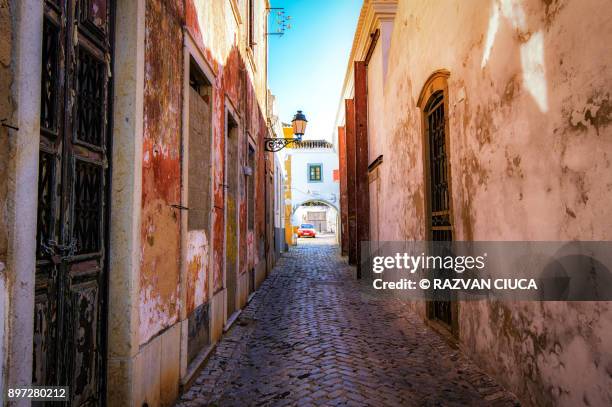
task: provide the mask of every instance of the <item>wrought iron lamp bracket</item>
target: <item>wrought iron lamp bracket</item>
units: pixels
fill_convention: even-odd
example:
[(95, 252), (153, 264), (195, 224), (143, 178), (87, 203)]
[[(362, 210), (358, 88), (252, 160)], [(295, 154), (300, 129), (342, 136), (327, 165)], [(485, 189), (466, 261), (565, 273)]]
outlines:
[(265, 138), (265, 142), (264, 147), (265, 151), (271, 152), (275, 152), (279, 151), (283, 149), (287, 146), (292, 143), (302, 141), (298, 138)]

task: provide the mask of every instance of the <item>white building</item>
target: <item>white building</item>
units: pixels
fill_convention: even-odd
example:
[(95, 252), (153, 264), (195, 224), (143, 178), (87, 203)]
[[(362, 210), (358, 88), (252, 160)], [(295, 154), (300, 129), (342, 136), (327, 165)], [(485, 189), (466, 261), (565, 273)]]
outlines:
[(331, 143), (324, 140), (306, 140), (293, 144), (285, 150), (286, 157), (290, 160), (291, 175), (286, 187), (291, 189), (292, 214), (291, 219), (292, 226), (298, 226), (302, 223), (312, 223), (319, 232), (337, 233), (338, 229), (339, 215), (339, 186), (338, 157)]

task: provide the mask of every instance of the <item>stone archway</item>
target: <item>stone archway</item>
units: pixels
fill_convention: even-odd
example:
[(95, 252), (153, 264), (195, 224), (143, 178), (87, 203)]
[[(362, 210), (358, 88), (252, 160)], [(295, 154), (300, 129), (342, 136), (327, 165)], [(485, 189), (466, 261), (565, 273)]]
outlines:
[[(340, 222), (340, 212), (338, 207), (334, 204), (324, 199), (309, 199), (295, 204), (292, 209), (291, 218), (293, 224), (308, 223), (313, 224), (319, 233), (332, 233), (336, 235), (336, 240), (337, 240)], [(323, 207), (330, 208), (331, 211), (323, 209)], [(309, 212), (308, 208), (312, 208)]]
[(308, 204), (319, 203), (330, 207), (334, 209), (339, 213), (339, 209), (338, 206), (324, 199), (308, 199), (295, 204), (292, 210), (292, 215), (296, 212), (297, 208)]

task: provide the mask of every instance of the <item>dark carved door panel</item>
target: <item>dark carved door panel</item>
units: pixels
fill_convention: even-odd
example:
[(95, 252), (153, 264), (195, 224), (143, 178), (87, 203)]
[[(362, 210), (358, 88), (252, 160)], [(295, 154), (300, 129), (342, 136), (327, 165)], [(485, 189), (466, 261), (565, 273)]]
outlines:
[(36, 288), (35, 296), (33, 384), (68, 386), (72, 405), (102, 405), (104, 389), (104, 362), (106, 275), (108, 172), (110, 138), (109, 125), (109, 108), (112, 0), (46, 0), (44, 6), (41, 102), (41, 127), (39, 167)]

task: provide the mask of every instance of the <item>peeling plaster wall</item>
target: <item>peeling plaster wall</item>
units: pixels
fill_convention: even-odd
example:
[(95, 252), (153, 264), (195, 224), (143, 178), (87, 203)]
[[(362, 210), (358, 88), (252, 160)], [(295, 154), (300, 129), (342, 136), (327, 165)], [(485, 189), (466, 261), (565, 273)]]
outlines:
[[(211, 296), (223, 288), (225, 225), (225, 193), (224, 188), (226, 107), (236, 111), (240, 127), (238, 136), (239, 162), (245, 163), (248, 135), (254, 141), (257, 153), (255, 173), (256, 181), (256, 229), (263, 241), (264, 200), (258, 198), (263, 192), (263, 154), (257, 146), (267, 131), (265, 119), (266, 71), (266, 49), (262, 44), (249, 51), (245, 45), (244, 10), (232, 9), (232, 2), (189, 0), (184, 3), (165, 0), (146, 0), (144, 119), (143, 151), (140, 297), (139, 318), (139, 338), (141, 346), (178, 321), (180, 303), (180, 239), (181, 213), (170, 205), (181, 203), (181, 138), (183, 67), (183, 25), (195, 42), (212, 73), (212, 171), (211, 175), (213, 204), (210, 235), (202, 231), (189, 231), (186, 238), (185, 311), (189, 316), (201, 305), (210, 301)], [(240, 273), (245, 272), (260, 263), (259, 250), (254, 246), (262, 242), (247, 240), (246, 221), (241, 221), (239, 226), (239, 255)], [(240, 219), (246, 219), (246, 182), (240, 174), (237, 205)], [(263, 36), (265, 32), (265, 1), (256, 1), (256, 35)], [(249, 251), (255, 254), (248, 262), (247, 255)]]
[[(241, 127), (238, 137), (240, 163), (246, 163), (246, 148), (248, 135), (256, 143), (266, 136), (267, 130), (265, 119), (266, 83), (265, 71), (267, 50), (260, 45), (255, 45), (253, 50), (246, 49), (246, 38), (241, 37), (247, 29), (245, 24), (246, 14), (245, 2), (237, 2), (235, 11), (230, 1), (220, 2), (212, 2), (197, 0), (187, 0), (186, 5), (186, 26), (216, 76), (213, 85), (213, 200), (214, 204), (212, 228), (212, 253), (213, 292), (219, 291), (223, 284), (224, 250), (224, 200), (225, 136), (225, 108), (227, 104), (237, 112)], [(247, 252), (259, 252), (254, 246), (257, 242), (249, 241), (246, 225), (247, 212), (246, 199), (246, 180), (242, 178), (237, 195), (241, 198), (238, 206), (240, 222), (239, 227), (239, 265), (241, 274), (255, 266), (262, 258), (249, 258)], [(264, 158), (262, 149), (255, 146), (257, 163), (254, 174), (256, 178), (256, 229), (261, 236), (264, 232), (264, 200), (258, 198), (258, 194), (263, 194)], [(265, 1), (255, 1), (256, 38), (260, 38), (265, 32)]]
[[(510, 0), (435, 2), (399, 1), (393, 32), (384, 86), (385, 120), (377, 132), (385, 141), (375, 144), (384, 156), (381, 173), (381, 240), (412, 240), (425, 238), (421, 113), (415, 105), (425, 81), (436, 69), (448, 69), (450, 152), (455, 234), (456, 240), (612, 240), (610, 202), (612, 194), (612, 141), (610, 92), (612, 88), (612, 57), (608, 45), (612, 39), (612, 16), (608, 0)], [(459, 338), (463, 347), (485, 369), (520, 396), (526, 405), (541, 406), (612, 405), (612, 311), (610, 303), (497, 303), (473, 302), (459, 304)], [(416, 303), (411, 305), (425, 317), (424, 303)]]
[(182, 3), (168, 0), (146, 0), (145, 40), (144, 132), (143, 145), (142, 202), (140, 300), (140, 343), (144, 344), (160, 331), (170, 326), (178, 320), (179, 298), (180, 212), (169, 205), (180, 203), (181, 170), (180, 159), (181, 134), (182, 72), (183, 68), (182, 49)]
[[(252, 51), (245, 47), (245, 10), (233, 9), (231, 1), (188, 0), (181, 2), (166, 0), (146, 0), (144, 115), (140, 273), (139, 340), (142, 346), (179, 321), (181, 297), (185, 300), (184, 311), (189, 319), (201, 305), (209, 303), (213, 295), (223, 289), (224, 249), (226, 231), (224, 178), (226, 113), (228, 109), (236, 112), (239, 126), (238, 139), (238, 159), (242, 165), (246, 160), (247, 137), (251, 136), (257, 156), (254, 176), (256, 184), (256, 234), (263, 236), (264, 201), (263, 196), (264, 155), (261, 140), (267, 133), (265, 117), (266, 79), (266, 49), (264, 45), (255, 46)], [(184, 74), (183, 35), (190, 35), (211, 73), (212, 111), (210, 122), (212, 133), (211, 151), (212, 214), (209, 233), (202, 230), (186, 231), (184, 254), (186, 274), (181, 285), (181, 212), (170, 205), (181, 203), (182, 173), (182, 117)], [(260, 267), (262, 257), (257, 257), (257, 239), (249, 246), (246, 230), (246, 183), (240, 166), (237, 206), (240, 218), (238, 239), (240, 272), (244, 273), (251, 267)], [(265, 45), (265, 0), (255, 1), (258, 42)], [(248, 249), (256, 254), (250, 265), (247, 260)]]
[[(8, 0), (0, 0), (0, 119), (10, 119), (13, 112), (13, 102), (11, 96), (12, 72), (11, 67), (12, 33), (12, 25)], [(8, 141), (9, 133), (7, 127), (0, 127), (0, 262), (4, 263), (6, 261), (7, 247), (7, 234), (8, 226), (6, 201), (7, 195), (7, 189), (9, 154), (9, 145)]]
[[(11, 60), (12, 38), (12, 26), (9, 7), (8, 0), (0, 0), (0, 119), (11, 118), (13, 107), (10, 88), (12, 83), (12, 73), (10, 65)], [(5, 259), (7, 248), (7, 238), (6, 233), (7, 229), (6, 210), (6, 200), (7, 188), (6, 181), (8, 177), (8, 169), (6, 166), (8, 162), (8, 142), (0, 142), (0, 199), (2, 197), (0, 211), (0, 245), (0, 262)], [(0, 127), (0, 140), (7, 140), (8, 134), (8, 130), (4, 127)]]
[[(9, 160), (9, 145), (8, 141), (9, 133), (5, 127), (0, 127), (0, 388), (5, 382), (5, 363), (6, 351), (5, 334), (8, 328), (8, 292), (7, 281), (5, 276), (8, 244), (8, 227), (9, 223), (7, 202), (9, 170), (8, 166)], [(11, 98), (12, 71), (11, 66), (12, 42), (12, 24), (8, 0), (0, 0), (0, 119), (11, 118), (13, 111), (13, 102)], [(0, 404), (3, 403), (4, 395), (0, 395)]]
[[(133, 340), (138, 349), (109, 362), (109, 382), (125, 385), (119, 392), (126, 402), (139, 405), (146, 399), (149, 405), (170, 404), (179, 384), (178, 377), (180, 330), (178, 324), (180, 303), (181, 213), (170, 205), (181, 203), (181, 127), (184, 77), (183, 27), (187, 26), (215, 75), (213, 86), (213, 180), (216, 211), (213, 216), (212, 237), (196, 231), (188, 233), (186, 251), (189, 271), (186, 282), (185, 305), (188, 314), (210, 300), (211, 289), (207, 276), (213, 263), (215, 288), (222, 287), (224, 226), (223, 209), (224, 202), (223, 189), (225, 107), (231, 105), (238, 112), (241, 128), (239, 145), (241, 162), (246, 155), (247, 134), (252, 138), (256, 154), (256, 232), (260, 240), (250, 244), (254, 254), (262, 252), (253, 248), (263, 237), (264, 202), (263, 195), (264, 154), (261, 141), (267, 132), (265, 117), (266, 95), (265, 0), (256, 1), (257, 41), (262, 44), (247, 52), (242, 36), (244, 24), (240, 29), (229, 1), (187, 0), (144, 0), (134, 10), (142, 4), (144, 12), (144, 91), (133, 99), (143, 98), (143, 120), (130, 121), (142, 124), (142, 145), (138, 134), (138, 145), (142, 147), (142, 162), (136, 159), (136, 165), (142, 168), (142, 177), (138, 176), (138, 196), (142, 198), (139, 216), (140, 246), (136, 249), (139, 260), (136, 289), (135, 322), (126, 322), (132, 331), (108, 342), (120, 346)], [(0, 0), (0, 118), (8, 118), (11, 124), (20, 125), (23, 136), (15, 138), (20, 156), (10, 157), (7, 130), (0, 126), (0, 302), (0, 316), (7, 312), (8, 296), (4, 291), (5, 260), (9, 246), (7, 204), (7, 180), (23, 181), (25, 171), (20, 171), (17, 177), (11, 177), (16, 168), (6, 168), (7, 163), (27, 161), (27, 181), (35, 180), (30, 163), (37, 163), (38, 141), (35, 150), (21, 138), (38, 133), (38, 112), (29, 104), (20, 103), (19, 117), (36, 120), (15, 123), (11, 121), (16, 103), (11, 100), (12, 72), (10, 67), (13, 39), (9, 5), (24, 3), (21, 12), (35, 10), (41, 3)], [(22, 45), (20, 66), (25, 74), (19, 76), (21, 96), (16, 100), (29, 102), (30, 93), (38, 100), (41, 90), (31, 84), (41, 79), (29, 70), (40, 72), (39, 57), (29, 61)], [(14, 377), (30, 377), (31, 340), (16, 344), (14, 348), (30, 350), (19, 354), (27, 363), (15, 363)], [(25, 24), (20, 35), (36, 56), (40, 54), (40, 33)], [(246, 221), (240, 223), (241, 272), (248, 270)], [(4, 369), (6, 341), (2, 324), (0, 333), (0, 380), (6, 380)], [(23, 337), (31, 337), (31, 319), (21, 318), (13, 324), (19, 334), (22, 325), (30, 327)], [(30, 192), (25, 196), (19, 188), (19, 204), (35, 210)], [(240, 219), (246, 219), (246, 202), (243, 183), (240, 193)], [(36, 216), (29, 216), (27, 221), (20, 221), (34, 236)], [(26, 18), (35, 26), (42, 27), (41, 14)], [(29, 280), (22, 279), (15, 291), (27, 291)], [(143, 59), (136, 53), (133, 61), (123, 61), (125, 65), (142, 63)], [(27, 295), (20, 295), (17, 306), (28, 301)], [(120, 267), (111, 277), (130, 272)], [(36, 37), (34, 48), (24, 33)], [(33, 261), (33, 255), (27, 260), (18, 259), (27, 266)], [(109, 354), (117, 356), (118, 348), (109, 348)], [(119, 95), (126, 83), (117, 83)], [(264, 264), (255, 255), (252, 264)], [(21, 238), (25, 233), (15, 233), (14, 239)], [(117, 42), (125, 40), (118, 35)]]
[(205, 232), (200, 230), (189, 232), (188, 237), (187, 261), (188, 267), (186, 290), (187, 289), (186, 298), (187, 314), (191, 314), (197, 306), (208, 302), (209, 298), (208, 268), (209, 260), (209, 246)]

